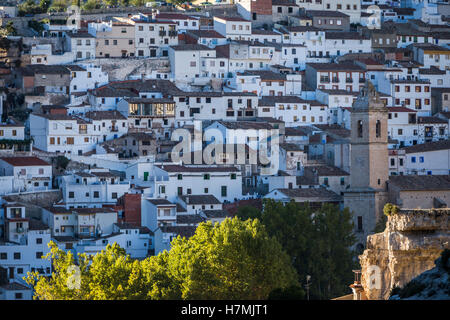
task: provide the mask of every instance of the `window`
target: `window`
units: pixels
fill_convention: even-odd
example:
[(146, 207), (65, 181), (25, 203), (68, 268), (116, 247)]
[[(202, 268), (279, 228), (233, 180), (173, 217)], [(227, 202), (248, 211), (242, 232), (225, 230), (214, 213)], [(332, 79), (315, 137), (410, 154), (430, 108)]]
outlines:
[(381, 137), (381, 124), (380, 120), (377, 120), (376, 123), (376, 136), (377, 138)]
[(36, 238), (36, 244), (42, 244), (42, 238)]
[(41, 259), (41, 258), (43, 255), (43, 253), (41, 252), (36, 252), (36, 259)]
[(72, 191), (70, 192), (69, 193), (69, 198), (74, 198), (74, 192)]
[(421, 156), (420, 155), (419, 160), (420, 163), (424, 163), (424, 158), (425, 157)]
[(16, 292), (15, 295), (15, 299), (22, 299), (23, 297), (23, 293), (19, 292)]
[(182, 174), (178, 174), (177, 177), (178, 180), (182, 180)]
[(21, 258), (21, 253), (19, 252), (15, 252), (14, 255), (14, 259), (16, 260), (20, 260)]
[(94, 191), (94, 193), (93, 197), (95, 198), (99, 198), (99, 191)]
[(203, 180), (210, 180), (210, 174), (204, 174), (203, 178), (205, 179)]
[(363, 137), (363, 125), (362, 120), (359, 120), (358, 123), (358, 137), (361, 138)]
[(412, 163), (416, 163), (416, 158), (414, 155), (412, 158), (411, 156), (411, 161)]
[(111, 199), (117, 199), (118, 196), (117, 192), (113, 192), (111, 197), (113, 198)]
[(226, 197), (227, 195), (227, 186), (222, 186), (221, 189), (221, 195), (222, 197)]
[(7, 260), (7, 253), (6, 252), (2, 252), (1, 254), (0, 252), (0, 259), (3, 260)]
[(358, 216), (357, 219), (357, 225), (358, 231), (362, 231), (363, 229), (363, 223), (362, 216)]

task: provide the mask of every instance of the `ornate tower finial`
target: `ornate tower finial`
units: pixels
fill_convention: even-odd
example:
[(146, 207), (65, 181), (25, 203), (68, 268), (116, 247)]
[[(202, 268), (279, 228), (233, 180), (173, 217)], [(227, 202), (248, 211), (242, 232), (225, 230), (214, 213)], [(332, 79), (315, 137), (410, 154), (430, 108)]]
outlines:
[(370, 80), (366, 80), (365, 85), (360, 91), (359, 95), (357, 99), (354, 104), (354, 108), (364, 109), (373, 108), (379, 108), (384, 106), (384, 104), (380, 99), (379, 94), (376, 89), (372, 82)]

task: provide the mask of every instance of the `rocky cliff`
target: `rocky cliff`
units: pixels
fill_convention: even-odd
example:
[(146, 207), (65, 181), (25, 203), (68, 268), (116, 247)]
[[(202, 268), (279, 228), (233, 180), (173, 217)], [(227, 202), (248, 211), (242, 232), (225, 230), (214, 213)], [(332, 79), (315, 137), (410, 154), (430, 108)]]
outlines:
[(450, 208), (445, 209), (415, 210), (406, 209), (394, 210), (389, 214), (384, 232), (368, 236), (366, 249), (360, 257), (362, 275), (361, 279), (365, 294), (369, 300), (388, 299), (392, 289), (396, 287), (403, 287), (414, 278), (425, 271), (435, 267), (435, 261), (444, 249), (450, 248), (450, 239), (449, 222)]
[(403, 288), (395, 289), (389, 300), (396, 300), (450, 300), (450, 250), (446, 249), (442, 254), (435, 262), (435, 267), (421, 274), (406, 285)]

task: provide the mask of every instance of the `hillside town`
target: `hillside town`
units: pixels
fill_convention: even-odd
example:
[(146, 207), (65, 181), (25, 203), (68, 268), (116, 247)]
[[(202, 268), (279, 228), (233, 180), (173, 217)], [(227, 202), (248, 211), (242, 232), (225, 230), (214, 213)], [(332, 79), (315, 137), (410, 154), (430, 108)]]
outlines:
[[(387, 204), (396, 205), (404, 215), (409, 210), (440, 210), (447, 216), (438, 247), (426, 260), (407, 281), (432, 267), (441, 250), (450, 249), (448, 221), (450, 198), (450, 2), (439, 0), (308, 0), (245, 0), (193, 3), (150, 2), (140, 7), (110, 8), (90, 12), (73, 6), (59, 12), (22, 13), (18, 1), (0, 1), (0, 246), (0, 300), (31, 300), (34, 290), (23, 280), (29, 271), (50, 277), (53, 272), (52, 262), (41, 258), (48, 254), (50, 240), (65, 252), (95, 254), (116, 242), (131, 258), (141, 260), (170, 249), (173, 238), (193, 236), (200, 222), (220, 222), (233, 217), (242, 205), (261, 209), (266, 198), (288, 204), (291, 200), (317, 209), (327, 203), (351, 210), (353, 219), (356, 252), (369, 256), (375, 242), (370, 240)], [(359, 279), (353, 286), (352, 299), (361, 299)], [(364, 295), (368, 298), (387, 299), (388, 285), (382, 293)]]

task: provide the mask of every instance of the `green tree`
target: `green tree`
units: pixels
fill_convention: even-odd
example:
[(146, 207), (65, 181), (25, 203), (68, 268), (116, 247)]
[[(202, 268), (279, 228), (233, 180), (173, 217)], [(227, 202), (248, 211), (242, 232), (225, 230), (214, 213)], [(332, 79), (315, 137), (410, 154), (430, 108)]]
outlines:
[(274, 239), (269, 237), (264, 227), (257, 219), (243, 221), (235, 217), (234, 219), (225, 219), (221, 224), (203, 223), (199, 225), (194, 236), (189, 239), (178, 237), (173, 241), (171, 250), (163, 260), (172, 282), (170, 288), (179, 288), (182, 299), (266, 299), (271, 291), (277, 288), (283, 288), (297, 284), (295, 271), (291, 266), (288, 255), (282, 251), (280, 244)]
[(311, 283), (310, 296), (314, 299), (327, 299), (344, 294), (348, 291), (348, 285), (352, 280), (352, 270), (355, 266), (354, 257), (354, 252), (350, 249), (355, 241), (353, 233), (353, 225), (350, 212), (346, 209), (341, 211), (337, 206), (326, 204), (318, 209), (312, 209), (308, 204), (302, 205), (292, 201), (286, 204), (271, 200), (265, 200), (262, 215), (262, 222), (266, 227), (268, 233), (279, 241), (285, 251), (290, 255), (292, 264), (297, 271), (300, 280), (304, 285), (307, 274), (311, 276)]
[[(72, 254), (59, 249), (54, 243), (50, 244), (51, 252), (45, 257), (52, 260), (54, 272), (49, 279), (36, 273), (29, 273), (26, 280), (35, 290), (35, 299), (47, 300), (60, 299), (226, 299), (266, 299), (272, 291), (283, 293), (286, 288), (298, 285), (296, 272), (292, 267), (288, 256), (274, 238), (269, 237), (264, 227), (257, 219), (244, 221), (236, 218), (226, 220), (220, 224), (204, 223), (200, 224), (194, 236), (188, 239), (179, 237), (172, 241), (171, 251), (166, 251), (141, 261), (130, 259), (117, 244), (107, 246), (105, 250), (93, 256), (80, 254), (76, 260)], [(69, 285), (74, 278), (78, 280), (78, 286)], [(79, 270), (74, 274), (74, 264)]]
[(152, 2), (155, 0), (148, 0), (150, 1), (144, 0), (130, 0), (130, 4), (134, 5), (136, 7), (141, 7), (146, 6), (144, 5), (148, 2)]
[(47, 12), (47, 11), (50, 6), (52, 2), (51, 0), (40, 0), (39, 7), (41, 8), (42, 12)]
[(50, 252), (45, 258), (52, 260), (54, 271), (50, 278), (40, 276), (38, 272), (29, 273), (25, 279), (27, 283), (33, 286), (35, 292), (34, 299), (45, 300), (107, 300), (138, 299), (144, 297), (141, 285), (142, 273), (140, 267), (139, 261), (133, 261), (125, 254), (125, 250), (119, 247), (117, 244), (109, 245), (99, 254), (92, 256), (84, 254), (79, 254), (76, 260), (71, 252), (66, 252), (58, 248), (54, 242), (49, 243)]
[(71, 5), (71, 0), (70, 2), (67, 0), (53, 0), (52, 4), (51, 5), (48, 9), (48, 12), (66, 12), (68, 7)]
[(254, 207), (250, 206), (242, 206), (238, 208), (236, 215), (236, 216), (242, 220), (253, 219), (257, 218), (260, 219), (261, 219), (261, 211), (258, 209)]
[(87, 0), (82, 7), (82, 9), (86, 11), (90, 11), (95, 9), (99, 9), (101, 8), (101, 4), (99, 0)]

